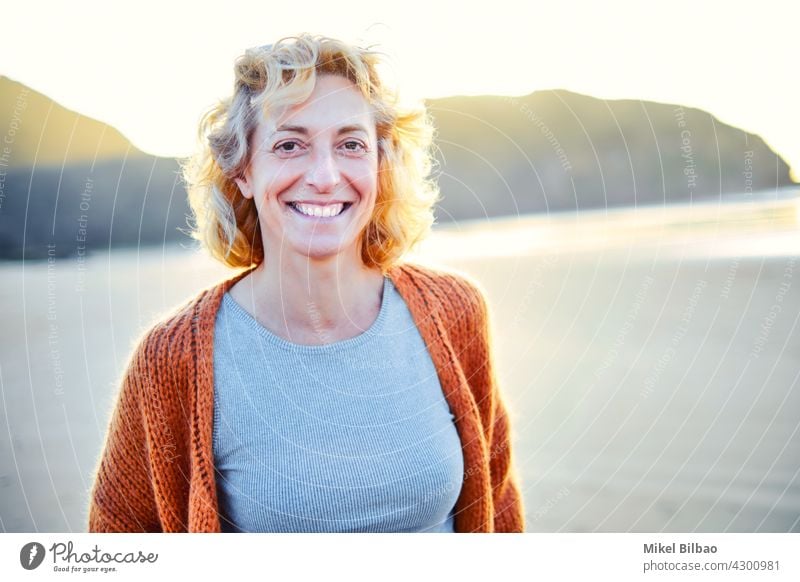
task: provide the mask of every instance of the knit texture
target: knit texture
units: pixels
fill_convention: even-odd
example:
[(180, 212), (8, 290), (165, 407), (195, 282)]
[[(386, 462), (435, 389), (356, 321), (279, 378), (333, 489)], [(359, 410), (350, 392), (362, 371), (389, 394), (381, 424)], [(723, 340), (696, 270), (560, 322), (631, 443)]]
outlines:
[[(212, 443), (214, 398), (213, 353), (215, 319), (224, 293), (247, 274), (247, 270), (199, 294), (149, 330), (138, 343), (125, 372), (90, 495), (88, 525), (89, 532), (220, 532)], [(522, 502), (512, 463), (509, 419), (498, 390), (491, 354), (490, 324), (487, 303), (478, 286), (464, 276), (411, 264), (400, 264), (386, 273), (407, 305), (433, 361), (461, 441), (464, 463), (463, 485), (455, 509), (455, 532), (521, 532), (525, 528)]]

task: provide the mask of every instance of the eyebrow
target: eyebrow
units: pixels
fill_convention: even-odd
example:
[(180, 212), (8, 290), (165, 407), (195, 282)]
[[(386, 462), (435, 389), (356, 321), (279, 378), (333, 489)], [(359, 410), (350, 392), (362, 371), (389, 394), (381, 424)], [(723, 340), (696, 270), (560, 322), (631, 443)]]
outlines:
[[(288, 132), (299, 133), (303, 135), (309, 135), (310, 133), (309, 129), (303, 126), (295, 125), (282, 125), (275, 129), (275, 133), (284, 132)], [(357, 131), (365, 133), (369, 133), (365, 127), (360, 124), (352, 124), (350, 125), (346, 125), (339, 128), (336, 133), (336, 136)]]

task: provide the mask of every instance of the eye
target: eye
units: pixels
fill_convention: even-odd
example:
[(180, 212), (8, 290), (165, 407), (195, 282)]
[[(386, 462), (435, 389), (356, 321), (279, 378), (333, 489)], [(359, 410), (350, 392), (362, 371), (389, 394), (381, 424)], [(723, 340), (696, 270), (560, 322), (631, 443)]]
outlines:
[(365, 144), (358, 140), (353, 139), (349, 139), (343, 143), (341, 147), (345, 153), (349, 154), (360, 153), (365, 153), (367, 149)]
[(296, 154), (304, 149), (304, 146), (299, 142), (295, 140), (287, 140), (277, 144), (273, 147), (273, 151), (279, 155), (285, 156), (290, 155)]

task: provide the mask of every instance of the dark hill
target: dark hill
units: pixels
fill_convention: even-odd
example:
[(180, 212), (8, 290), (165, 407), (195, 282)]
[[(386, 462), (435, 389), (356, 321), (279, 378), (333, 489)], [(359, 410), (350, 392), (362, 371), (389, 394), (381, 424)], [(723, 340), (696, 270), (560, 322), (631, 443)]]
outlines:
[(791, 185), (788, 165), (757, 136), (722, 123), (707, 112), (673, 105), (631, 100), (602, 100), (561, 90), (537, 92), (525, 97), (456, 97), (431, 101), (429, 105), (438, 127), (442, 176), (439, 181), (445, 198), (441, 206), (445, 214), (457, 219), (522, 213), (588, 209), (625, 205), (656, 204), (724, 197), (729, 194), (771, 189)]
[(10, 146), (10, 162), (15, 167), (24, 167), (34, 165), (58, 165), (88, 162), (144, 156), (142, 152), (134, 147), (119, 131), (106, 124), (65, 108), (48, 97), (4, 76), (0, 76), (0, 117), (3, 123), (2, 127), (6, 135), (14, 128)]

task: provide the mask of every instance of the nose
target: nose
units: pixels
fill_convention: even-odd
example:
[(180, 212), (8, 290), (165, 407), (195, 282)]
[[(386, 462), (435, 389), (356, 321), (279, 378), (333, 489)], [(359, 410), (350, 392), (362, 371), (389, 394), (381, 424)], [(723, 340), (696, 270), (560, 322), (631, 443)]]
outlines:
[(306, 181), (307, 185), (312, 186), (320, 192), (331, 192), (339, 183), (341, 178), (334, 155), (328, 151), (318, 151), (312, 156), (312, 165), (309, 169), (306, 175)]

